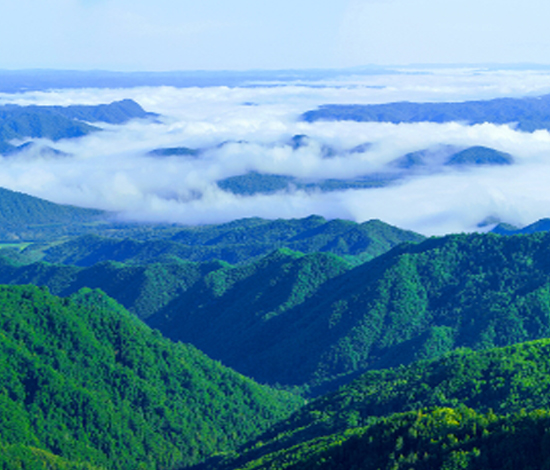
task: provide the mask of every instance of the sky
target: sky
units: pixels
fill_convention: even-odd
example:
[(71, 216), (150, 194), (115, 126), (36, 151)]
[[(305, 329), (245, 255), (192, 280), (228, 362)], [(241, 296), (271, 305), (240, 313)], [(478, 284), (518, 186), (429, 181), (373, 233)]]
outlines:
[(182, 0), (0, 0), (0, 69), (52, 68), (57, 69), (132, 71), (229, 70), (308, 68), (337, 68), (373, 65), (476, 63), (550, 63), (550, 29), (546, 25), (550, 12), (550, 3), (543, 0), (386, 0), (205, 0), (198, 1)]

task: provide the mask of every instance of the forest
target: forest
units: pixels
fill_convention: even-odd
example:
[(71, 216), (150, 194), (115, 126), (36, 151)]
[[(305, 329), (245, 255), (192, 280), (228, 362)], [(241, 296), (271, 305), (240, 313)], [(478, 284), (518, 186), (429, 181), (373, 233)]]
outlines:
[[(360, 223), (315, 215), (293, 218), (242, 218), (219, 224), (135, 223), (118, 219), (113, 212), (57, 204), (15, 191), (0, 189), (0, 465), (4, 470), (73, 470), (400, 469), (550, 469), (550, 236), (548, 218), (521, 228), (495, 220), (483, 233), (462, 233), (429, 237), (374, 219)], [(135, 118), (157, 119), (130, 99), (99, 106), (4, 107), (4, 144), (11, 147), (16, 131), (51, 139), (103, 132), (92, 123), (115, 124)], [(526, 111), (521, 126), (541, 126), (546, 98), (537, 100), (468, 103), (445, 108), (405, 104), (355, 109), (363, 120), (373, 119), (369, 111), (392, 123), (440, 112), (441, 119), (458, 119), (463, 112), (483, 121), (498, 107), (504, 114), (491, 119), (506, 123), (508, 105)], [(466, 168), (516, 165), (515, 156), (483, 146), (460, 148), (449, 146), (407, 154), (392, 164), (395, 171), (421, 172), (425, 161)], [(298, 181), (251, 172), (218, 181), (219, 188), (239, 196), (273, 192)], [(146, 158), (199, 159), (201, 149), (188, 147), (157, 147)], [(341, 180), (304, 183), (304, 189), (341, 189)], [(293, 135), (285, 146), (309, 146), (307, 135)], [(345, 182), (350, 185), (378, 185), (385, 175), (378, 179)], [(4, 158), (16, 158), (17, 148), (5, 148)], [(332, 148), (322, 147), (324, 158), (333, 158)], [(309, 121), (326, 118), (305, 114)]]

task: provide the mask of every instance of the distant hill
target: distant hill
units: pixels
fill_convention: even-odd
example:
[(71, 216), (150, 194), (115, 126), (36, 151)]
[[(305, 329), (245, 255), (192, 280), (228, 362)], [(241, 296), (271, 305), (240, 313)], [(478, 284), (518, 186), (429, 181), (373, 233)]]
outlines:
[(433, 172), (442, 171), (445, 166), (469, 166), (510, 165), (514, 163), (514, 159), (510, 154), (482, 146), (474, 146), (463, 149), (448, 145), (440, 145), (435, 147), (409, 153), (390, 162), (387, 167), (376, 172), (358, 177), (346, 179), (330, 179), (309, 180), (287, 175), (267, 174), (252, 171), (245, 174), (233, 176), (217, 181), (217, 186), (223, 190), (235, 194), (248, 196), (258, 194), (270, 194), (282, 191), (340, 191), (354, 189), (363, 189), (384, 187), (397, 182), (401, 179), (422, 172)]
[(81, 137), (101, 129), (87, 123), (102, 122), (113, 124), (121, 124), (136, 118), (146, 118), (155, 117), (156, 114), (146, 112), (135, 102), (129, 99), (106, 104), (86, 106), (82, 105), (63, 106), (28, 106), (8, 105), (0, 106), (0, 153), (15, 153), (18, 149), (10, 144), (10, 140), (32, 138), (45, 138), (55, 141), (64, 139)]
[(306, 112), (302, 115), (302, 119), (308, 122), (324, 120), (332, 121), (337, 120), (349, 120), (361, 122), (388, 122), (397, 123), (432, 122), (440, 123), (457, 121), (472, 124), (480, 124), (486, 122), (497, 124), (512, 124), (520, 130), (530, 132), (539, 129), (550, 129), (550, 94), (533, 98), (503, 98), (481, 101), (471, 101), (452, 103), (423, 103), (401, 102), (371, 105), (339, 105), (335, 104), (323, 105), (319, 109)]
[(529, 234), (541, 232), (546, 232), (550, 231), (550, 219), (545, 218), (537, 221), (525, 227), (521, 228), (513, 226), (509, 224), (501, 223), (495, 226), (492, 232), (503, 235), (510, 235)]
[(42, 199), (18, 192), (0, 188), (0, 223), (2, 226), (0, 233), (19, 228), (32, 225), (67, 224), (93, 222), (98, 220), (106, 215), (104, 211), (80, 208), (73, 206), (56, 204)]
[(367, 260), (379, 255), (402, 242), (416, 242), (425, 239), (422, 235), (394, 227), (377, 220), (368, 221), (360, 224), (338, 219), (328, 221), (319, 215), (300, 219), (286, 219), (269, 220), (257, 218), (237, 220), (226, 224), (189, 227), (173, 227), (168, 237), (160, 240), (149, 240), (117, 239), (115, 234), (109, 238), (97, 236), (82, 236), (43, 250), (43, 257), (45, 261), (86, 266), (102, 261), (110, 260), (136, 264), (177, 258), (193, 261), (221, 260), (234, 264), (256, 260), (278, 248), (285, 247), (306, 253), (315, 252), (329, 252), (348, 257), (355, 262)]
[[(209, 359), (191, 346), (172, 343), (153, 331), (101, 292), (85, 290), (65, 299), (58, 298), (41, 289), (29, 286), (15, 287), (0, 286), (0, 381), (2, 388), (0, 395), (0, 462), (3, 468), (94, 468), (128, 470), (139, 468), (172, 468), (196, 463), (213, 453), (230, 450), (287, 415), (303, 402), (295, 396), (263, 387)], [(83, 466), (62, 467), (63, 460)]]
[(180, 157), (195, 157), (200, 154), (200, 150), (183, 147), (170, 147), (168, 148), (163, 148), (155, 149), (147, 153), (148, 156), (157, 157), (169, 157), (173, 156)]
[(353, 189), (363, 189), (381, 187), (385, 186), (397, 179), (396, 174), (375, 174), (353, 179), (327, 179), (315, 181), (310, 181), (286, 175), (266, 174), (255, 172), (249, 172), (249, 173), (226, 178), (217, 182), (218, 187), (224, 190), (232, 193), (241, 195), (270, 194), (279, 191), (293, 191), (297, 190), (314, 191), (339, 191)]
[(511, 165), (514, 161), (512, 156), (508, 153), (502, 152), (489, 148), (481, 146), (474, 146), (453, 154), (446, 163), (446, 165)]

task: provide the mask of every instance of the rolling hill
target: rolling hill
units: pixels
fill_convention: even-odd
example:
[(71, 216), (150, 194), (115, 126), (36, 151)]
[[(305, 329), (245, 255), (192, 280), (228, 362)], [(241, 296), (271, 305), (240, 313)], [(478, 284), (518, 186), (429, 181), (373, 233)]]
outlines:
[(42, 460), (42, 469), (50, 461), (62, 468), (54, 459), (82, 465), (76, 468), (130, 469), (141, 468), (159, 469), (196, 463), (214, 452), (230, 450), (302, 404), (298, 397), (261, 386), (209, 359), (191, 346), (171, 343), (149, 328), (100, 291), (84, 290), (68, 298), (58, 298), (39, 288), (30, 286), (0, 286), (0, 445), (3, 468), (28, 468), (29, 462)]

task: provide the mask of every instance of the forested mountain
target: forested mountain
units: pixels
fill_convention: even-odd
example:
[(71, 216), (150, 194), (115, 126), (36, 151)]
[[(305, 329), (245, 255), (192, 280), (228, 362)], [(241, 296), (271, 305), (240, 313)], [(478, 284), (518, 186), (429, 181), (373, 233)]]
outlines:
[[(274, 298), (265, 288), (267, 274), (236, 281), (221, 272), (213, 272), (208, 277), (208, 289), (187, 291), (147, 321), (172, 338), (191, 342), (207, 353), (242, 372), (263, 381), (297, 385), (371, 368), (391, 367), (423, 358), (434, 357), (462, 346), (481, 349), (549, 336), (550, 331), (550, 267), (549, 234), (537, 234), (521, 237), (473, 234), (431, 239), (417, 245), (402, 245), (371, 261), (328, 279), (319, 274), (311, 274), (282, 278), (272, 284), (293, 285), (297, 282), (308, 283), (312, 287), (298, 302), (260, 309), (262, 296)], [(247, 329), (229, 327), (242, 323)], [(324, 266), (314, 273), (326, 272), (328, 267)], [(308, 281), (320, 278), (314, 285)]]
[(500, 98), (491, 100), (442, 103), (424, 103), (402, 102), (367, 105), (341, 105), (333, 104), (321, 106), (319, 109), (306, 112), (302, 117), (306, 122), (313, 122), (321, 120), (349, 120), (363, 122), (390, 122), (395, 123), (432, 122), (442, 123), (455, 121), (467, 123), (471, 125), (487, 122), (497, 124), (511, 124), (524, 131), (531, 132), (537, 129), (550, 129), (550, 95), (537, 97), (515, 98)]
[[(312, 468), (390, 468), (391, 464), (399, 463), (398, 468), (545, 468), (542, 464), (550, 459), (550, 453), (537, 451), (549, 437), (550, 412), (536, 410), (549, 408), (550, 340), (547, 339), (479, 352), (462, 349), (435, 360), (417, 362), (406, 367), (368, 372), (339, 391), (313, 401), (241, 449), (240, 455), (212, 461), (201, 467), (222, 470), (241, 468), (253, 469)], [(451, 467), (451, 462), (460, 456), (469, 465)], [(534, 450), (531, 454), (524, 451), (527, 442)]]
[[(191, 227), (179, 226), (160, 231), (157, 240), (147, 232), (142, 240), (129, 238), (117, 238), (118, 229), (113, 226), (97, 226), (96, 234), (109, 233), (109, 237), (88, 235), (72, 239), (62, 244), (56, 243), (50, 248), (39, 247), (42, 254), (37, 255), (47, 262), (90, 266), (98, 262), (110, 260), (134, 264), (163, 261), (172, 261), (176, 258), (194, 261), (220, 260), (235, 264), (257, 260), (278, 248), (284, 247), (307, 253), (318, 252), (330, 252), (347, 257), (355, 263), (374, 258), (400, 243), (407, 241), (419, 241), (425, 238), (417, 233), (400, 229), (376, 220), (360, 223), (337, 219), (328, 221), (322, 217), (312, 216), (303, 219), (271, 220), (255, 218), (237, 220), (226, 224)], [(130, 231), (129, 236), (141, 236)], [(33, 246), (26, 251), (33, 252)], [(124, 233), (125, 227), (119, 230)]]
[(366, 370), (397, 366), (418, 359), (436, 357), (459, 347), (482, 349), (550, 336), (550, 233), (539, 233), (527, 236), (506, 237), (490, 234), (456, 235), (430, 239), (418, 244), (403, 244), (368, 262), (354, 267), (341, 257), (328, 253), (303, 254), (281, 249), (252, 263), (235, 266), (217, 262), (199, 264), (182, 262), (134, 266), (112, 263), (102, 263), (86, 268), (55, 266), (40, 263), (15, 267), (6, 262), (0, 267), (0, 282), (45, 284), (56, 294), (66, 295), (84, 286), (99, 287), (171, 339), (192, 343), (212, 357), (259, 381), (294, 386), (314, 385), (311, 393), (320, 393), (317, 385)]
[[(83, 465), (79, 468), (145, 469), (170, 468), (194, 463), (215, 452), (230, 450), (295, 409), (302, 402), (297, 397), (263, 387), (209, 359), (190, 345), (170, 343), (99, 291), (84, 290), (68, 298), (58, 298), (41, 289), (29, 286), (13, 287), (2, 286), (0, 290), (0, 459), (3, 469), (46, 468), (51, 460), (54, 468), (65, 468), (66, 461)], [(30, 458), (42, 463), (28, 468)]]
[(92, 122), (102, 122), (114, 124), (121, 124), (136, 118), (146, 118), (155, 117), (155, 114), (146, 112), (134, 101), (128, 99), (107, 104), (87, 106), (83, 105), (61, 106), (29, 106), (7, 105), (0, 106), (0, 153), (13, 153), (18, 148), (10, 144), (10, 140), (30, 138), (46, 138), (54, 141), (71, 138), (81, 137), (101, 129), (87, 123)]
[(0, 232), (8, 233), (12, 230), (18, 231), (27, 226), (47, 225), (56, 224), (74, 224), (98, 221), (101, 216), (105, 216), (105, 212), (99, 210), (79, 208), (74, 206), (56, 204), (45, 200), (14, 191), (0, 188), (0, 221), (1, 227)]

